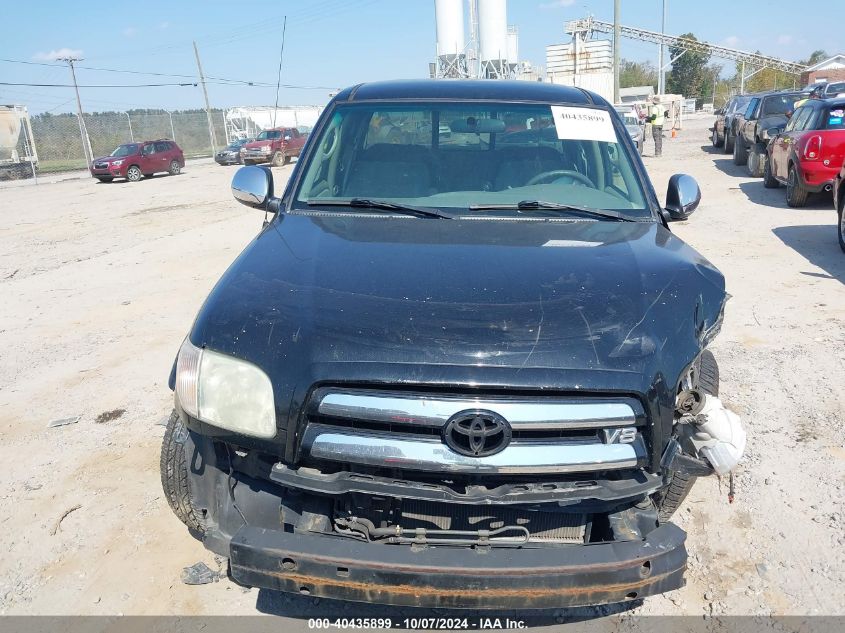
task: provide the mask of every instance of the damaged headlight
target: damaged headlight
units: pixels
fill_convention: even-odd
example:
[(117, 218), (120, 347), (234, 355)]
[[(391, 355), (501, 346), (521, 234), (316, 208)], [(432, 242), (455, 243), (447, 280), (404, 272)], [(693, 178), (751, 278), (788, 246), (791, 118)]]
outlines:
[(215, 426), (248, 435), (265, 438), (274, 437), (276, 430), (273, 390), (270, 380), (262, 370), (250, 363), (206, 349), (197, 348), (186, 338), (178, 354), (176, 372), (176, 395), (183, 410), (192, 416)]

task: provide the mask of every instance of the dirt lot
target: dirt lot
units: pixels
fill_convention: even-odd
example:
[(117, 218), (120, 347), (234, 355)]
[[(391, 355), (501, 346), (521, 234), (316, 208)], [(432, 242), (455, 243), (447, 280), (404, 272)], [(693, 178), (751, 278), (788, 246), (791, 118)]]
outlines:
[[(158, 450), (172, 396), (165, 384), (176, 350), (202, 300), (230, 262), (261, 226), (262, 215), (235, 203), (228, 190), (233, 168), (191, 164), (180, 177), (159, 177), (132, 185), (81, 180), (0, 189), (0, 452), (3, 513), (0, 528), (0, 614), (245, 614), (261, 612), (296, 617), (282, 628), (306, 628), (301, 618), (385, 614), (385, 610), (245, 590), (225, 580), (194, 588), (179, 582), (181, 568), (201, 560), (214, 567), (214, 560), (168, 510), (159, 485)], [(663, 159), (652, 158), (649, 142), (645, 160), (661, 198), (670, 173), (686, 172), (699, 179), (704, 202), (688, 222), (674, 225), (674, 230), (722, 269), (732, 298), (715, 351), (721, 365), (723, 399), (745, 419), (750, 448), (737, 477), (737, 500), (729, 506), (726, 481), (700, 480), (677, 517), (689, 534), (690, 569), (686, 588), (644, 601), (634, 614), (845, 614), (842, 589), (845, 584), (845, 391), (845, 259), (836, 242), (835, 215), (825, 198), (801, 210), (786, 209), (783, 190), (768, 190), (708, 144), (709, 117), (691, 120), (676, 140), (667, 138)], [(77, 423), (48, 429), (48, 421), (81, 415)], [(291, 167), (275, 169), (278, 182), (286, 179)]]

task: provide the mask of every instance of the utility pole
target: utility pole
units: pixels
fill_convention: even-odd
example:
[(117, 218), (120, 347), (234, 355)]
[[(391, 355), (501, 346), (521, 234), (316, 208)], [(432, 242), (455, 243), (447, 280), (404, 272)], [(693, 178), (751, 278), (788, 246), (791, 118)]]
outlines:
[[(658, 94), (665, 94), (665, 79), (664, 58), (665, 54), (664, 52), (665, 46), (661, 43), (659, 52), (658, 75)], [(665, 36), (666, 26), (666, 21), (667, 13), (666, 0), (662, 0), (662, 19), (661, 34)]]
[(216, 153), (216, 137), (209, 102), (204, 74), (203, 73), (197, 46), (195, 40), (193, 44), (200, 80), (202, 86), (205, 102), (208, 125), (210, 139), (213, 157)]
[(74, 63), (83, 60), (80, 58), (69, 56), (56, 58), (56, 61), (62, 61), (68, 63), (71, 71), (73, 83), (76, 95), (78, 120), (83, 149), (85, 155), (87, 167), (90, 170), (93, 159), (93, 154), (83, 117), (83, 111), (80, 98), (77, 81), (75, 74)]
[(620, 8), (621, 0), (614, 0), (614, 21), (613, 44), (614, 85), (614, 104), (620, 103), (620, 42), (621, 38), (620, 15)]

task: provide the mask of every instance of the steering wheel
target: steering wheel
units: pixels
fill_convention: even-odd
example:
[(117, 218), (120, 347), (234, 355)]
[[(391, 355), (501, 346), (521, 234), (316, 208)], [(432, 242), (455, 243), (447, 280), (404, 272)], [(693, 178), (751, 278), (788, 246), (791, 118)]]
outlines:
[(529, 186), (553, 181), (561, 177), (568, 177), (575, 181), (580, 182), (592, 188), (596, 188), (595, 184), (586, 176), (574, 170), (556, 169), (540, 173), (530, 179), (525, 186)]

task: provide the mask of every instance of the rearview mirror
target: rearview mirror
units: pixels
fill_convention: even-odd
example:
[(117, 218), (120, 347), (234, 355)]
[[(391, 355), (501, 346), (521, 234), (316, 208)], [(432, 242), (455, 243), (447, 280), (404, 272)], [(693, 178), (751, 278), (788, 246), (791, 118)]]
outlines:
[(469, 117), (465, 119), (456, 119), (450, 123), (450, 130), (454, 133), (502, 133), (506, 130), (505, 121), (498, 119), (478, 119), (474, 117)]
[(265, 209), (273, 196), (273, 177), (268, 167), (246, 166), (240, 168), (234, 175), (231, 187), (234, 198), (243, 204), (254, 208)]
[(665, 211), (668, 212), (670, 220), (684, 220), (688, 218), (700, 203), (701, 197), (701, 191), (696, 181), (693, 177), (686, 174), (675, 174), (670, 178), (667, 190)]

